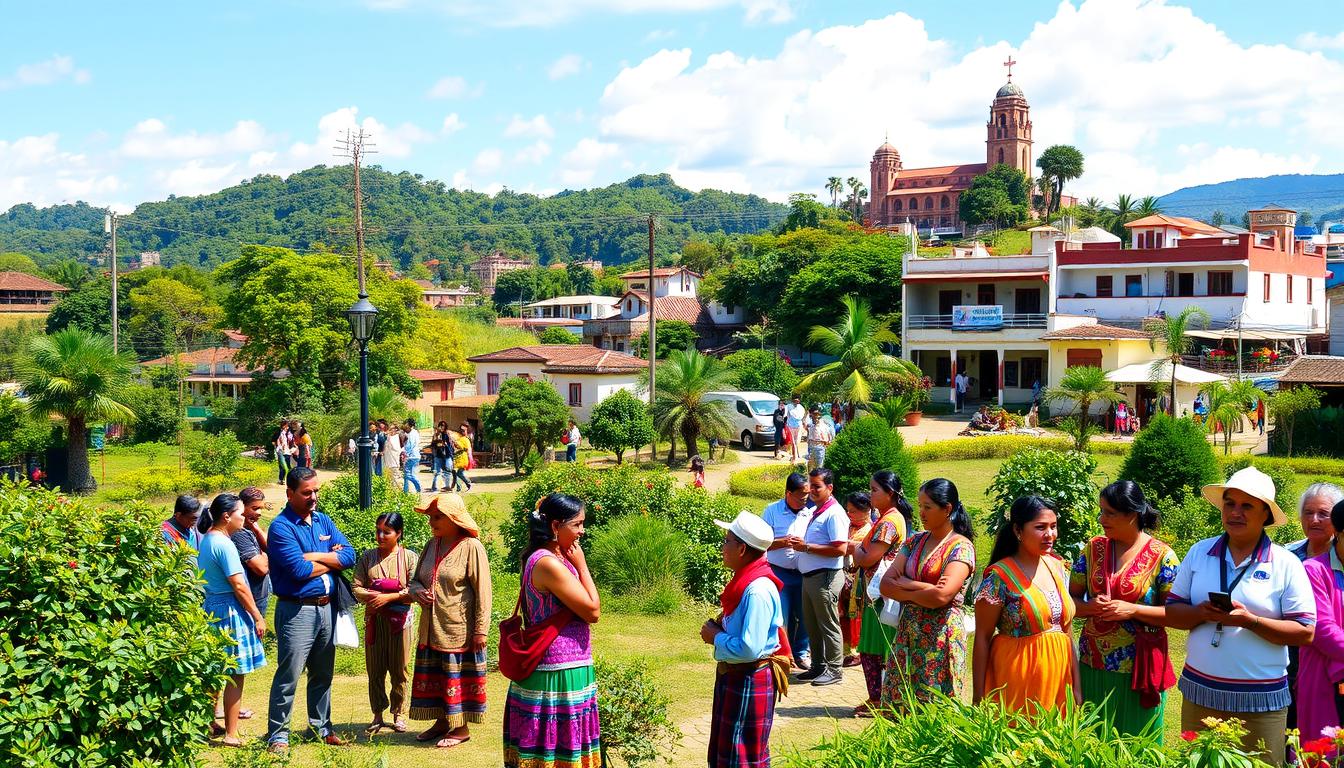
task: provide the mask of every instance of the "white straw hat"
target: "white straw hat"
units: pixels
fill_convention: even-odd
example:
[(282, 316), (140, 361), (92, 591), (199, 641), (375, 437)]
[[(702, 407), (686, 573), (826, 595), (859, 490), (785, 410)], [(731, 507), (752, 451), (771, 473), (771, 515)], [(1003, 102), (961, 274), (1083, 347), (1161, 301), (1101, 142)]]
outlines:
[(1202, 490), (1204, 498), (1216, 507), (1222, 509), (1224, 493), (1228, 490), (1238, 490), (1264, 502), (1271, 509), (1271, 519), (1266, 523), (1266, 527), (1276, 526), (1287, 522), (1287, 517), (1275, 500), (1275, 487), (1272, 479), (1266, 474), (1252, 465), (1235, 472), (1224, 484), (1213, 484), (1204, 486)]
[(749, 547), (762, 551), (767, 551), (774, 540), (772, 527), (759, 516), (747, 511), (741, 511), (732, 522), (716, 520), (718, 526), (730, 532), (737, 538)]

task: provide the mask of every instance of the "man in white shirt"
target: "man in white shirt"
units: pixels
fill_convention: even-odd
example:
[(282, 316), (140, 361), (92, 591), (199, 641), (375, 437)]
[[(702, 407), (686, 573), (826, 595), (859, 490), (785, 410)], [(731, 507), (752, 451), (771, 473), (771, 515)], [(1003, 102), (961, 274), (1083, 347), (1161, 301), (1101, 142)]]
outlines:
[(790, 546), (797, 554), (797, 563), (803, 579), (802, 591), (803, 617), (815, 652), (810, 670), (798, 677), (817, 686), (833, 685), (842, 681), (842, 638), (838, 614), (839, 596), (844, 584), (843, 559), (849, 552), (848, 542), (849, 520), (843, 508), (833, 496), (834, 475), (829, 469), (817, 468), (809, 472), (809, 497), (818, 507), (808, 522), (803, 537), (790, 537)]
[(827, 449), (835, 437), (834, 432), (830, 424), (821, 417), (820, 409), (814, 406), (806, 426), (807, 451), (808, 469), (814, 470), (825, 466), (825, 458)]
[(791, 462), (797, 462), (798, 445), (802, 439), (802, 427), (807, 411), (801, 403), (800, 397), (795, 395), (792, 399), (792, 403), (788, 408), (786, 422), (790, 432), (790, 454)]
[(964, 407), (965, 399), (969, 384), (969, 379), (964, 372), (958, 371), (954, 380), (954, 385), (956, 396), (956, 411), (961, 412)]
[(403, 492), (409, 492), (409, 485), (414, 485), (418, 494), (422, 491), (419, 481), (415, 476), (420, 458), (420, 436), (413, 419), (406, 419), (402, 431), (402, 443), (401, 448), (402, 458)]
[(797, 554), (790, 546), (791, 538), (801, 538), (811, 517), (807, 477), (798, 473), (792, 473), (787, 476), (784, 497), (766, 507), (761, 516), (773, 529), (774, 541), (765, 555), (772, 571), (784, 586), (780, 591), (785, 628), (794, 656), (795, 666), (805, 670), (810, 667), (810, 644), (806, 627), (802, 620), (802, 575), (798, 568)]

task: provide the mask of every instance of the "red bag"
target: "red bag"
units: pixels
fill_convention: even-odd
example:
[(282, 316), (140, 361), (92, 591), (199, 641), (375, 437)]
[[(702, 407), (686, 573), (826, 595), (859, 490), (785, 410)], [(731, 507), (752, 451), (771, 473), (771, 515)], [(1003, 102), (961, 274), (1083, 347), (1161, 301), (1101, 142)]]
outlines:
[(521, 591), (513, 615), (499, 623), (500, 639), (498, 652), (500, 672), (511, 681), (521, 681), (532, 675), (562, 627), (574, 618), (573, 612), (564, 607), (540, 623), (524, 628), (524, 622), (520, 612), (522, 598)]
[(560, 440), (562, 444), (569, 444), (569, 432), (563, 432), (561, 436)]

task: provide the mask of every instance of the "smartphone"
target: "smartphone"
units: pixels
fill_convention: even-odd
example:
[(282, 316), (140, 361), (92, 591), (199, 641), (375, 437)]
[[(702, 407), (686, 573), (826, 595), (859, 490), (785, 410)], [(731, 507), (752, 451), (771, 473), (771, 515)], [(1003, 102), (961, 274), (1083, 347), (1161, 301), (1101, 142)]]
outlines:
[(1229, 592), (1209, 591), (1209, 601), (1212, 605), (1220, 610), (1227, 612), (1231, 612), (1234, 608)]

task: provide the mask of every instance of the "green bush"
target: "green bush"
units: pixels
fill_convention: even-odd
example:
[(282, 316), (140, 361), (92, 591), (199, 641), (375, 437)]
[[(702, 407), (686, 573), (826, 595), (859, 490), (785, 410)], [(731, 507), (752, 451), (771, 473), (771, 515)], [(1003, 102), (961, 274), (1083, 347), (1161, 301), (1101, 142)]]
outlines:
[(1296, 472), (1285, 462), (1269, 462), (1259, 457), (1253, 457), (1247, 454), (1232, 456), (1222, 464), (1223, 478), (1229, 478), (1237, 471), (1249, 466), (1254, 466), (1269, 476), (1273, 482), (1276, 490), (1275, 500), (1290, 518), (1296, 518), (1298, 497), (1294, 490), (1296, 483)]
[(872, 473), (883, 469), (893, 470), (899, 476), (908, 496), (918, 487), (918, 470), (898, 431), (891, 428), (884, 419), (876, 416), (862, 416), (854, 420), (843, 428), (826, 454), (826, 466), (835, 472), (835, 493), (841, 499), (854, 491), (867, 491)]
[[(1256, 456), (1254, 461), (1256, 466), (1267, 472), (1269, 467), (1282, 467), (1301, 475), (1323, 475), (1344, 478), (1344, 460), (1320, 456), (1296, 456), (1292, 457)], [(1243, 461), (1244, 456), (1234, 455), (1226, 458), (1220, 457), (1220, 463), (1225, 466), (1230, 463)], [(1343, 426), (1340, 433), (1344, 433)]]
[[(1036, 448), (1061, 451), (1073, 449), (1074, 441), (1068, 438), (1036, 437), (1021, 435), (989, 435), (970, 439), (959, 438), (952, 440), (934, 441), (910, 447), (911, 454), (917, 462), (1001, 458), (1008, 458), (1028, 448)], [(1098, 455), (1126, 455), (1130, 447), (1124, 443), (1095, 442), (1088, 445), (1089, 452)]]
[(139, 385), (133, 385), (123, 394), (123, 400), (136, 415), (136, 419), (130, 430), (134, 442), (165, 441), (175, 440), (184, 421), (176, 389), (170, 391), (164, 388)]
[(179, 472), (176, 466), (151, 465), (122, 473), (113, 487), (108, 489), (103, 495), (112, 502), (145, 501), (178, 495), (184, 493), (207, 494), (228, 490), (235, 491), (248, 486), (264, 486), (271, 482), (275, 471), (268, 463), (255, 460), (244, 459), (231, 475), (202, 475), (192, 471)]
[(670, 583), (679, 588), (686, 569), (686, 548), (684, 538), (666, 520), (641, 514), (625, 516), (614, 520), (592, 535), (587, 548), (587, 558), (595, 581), (618, 594), (622, 595)]
[(185, 441), (185, 463), (194, 473), (204, 476), (218, 475), (227, 477), (235, 475), (240, 464), (245, 446), (230, 432), (215, 434), (200, 432), (192, 432), (187, 435)]
[(1174, 419), (1161, 413), (1151, 419), (1134, 440), (1129, 455), (1120, 468), (1119, 479), (1137, 481), (1151, 499), (1180, 499), (1184, 489), (1197, 490), (1207, 484), (1219, 482), (1222, 478), (1213, 450), (1206, 438), (1203, 428), (1189, 419)]
[(730, 476), (728, 484), (729, 492), (733, 495), (768, 501), (776, 501), (783, 497), (785, 480), (790, 472), (806, 473), (806, 467), (802, 464), (765, 464), (733, 472)]
[[(1292, 452), (1297, 457), (1304, 455), (1330, 457), (1337, 459), (1344, 459), (1344, 439), (1340, 439), (1344, 431), (1344, 407), (1327, 407), (1309, 410), (1296, 417), (1303, 429), (1293, 431)], [(1285, 435), (1277, 428), (1271, 433), (1271, 452), (1278, 453), (1285, 449)]]
[(550, 327), (544, 329), (540, 335), (539, 339), (539, 343), (549, 345), (577, 345), (582, 343), (582, 338), (566, 329), (558, 327)]
[(680, 740), (682, 733), (671, 720), (669, 708), (670, 698), (660, 691), (654, 678), (643, 661), (628, 663), (611, 662), (600, 657), (595, 660), (595, 675), (598, 688), (599, 716), (602, 726), (602, 764), (612, 766), (611, 756), (617, 757), (630, 768), (651, 764), (660, 757), (668, 757)]
[(1156, 504), (1160, 517), (1160, 527), (1157, 537), (1169, 545), (1182, 558), (1196, 542), (1222, 533), (1220, 511), (1204, 499), (1200, 493), (1185, 489), (1177, 499), (1158, 499)]
[(618, 464), (622, 462), (625, 451), (652, 443), (656, 437), (653, 421), (644, 402), (625, 390), (618, 390), (600, 402), (593, 408), (590, 420), (583, 433), (593, 447), (602, 450), (611, 451), (616, 454)]
[(372, 506), (368, 511), (359, 508), (358, 475), (354, 472), (348, 472), (321, 486), (319, 496), (319, 510), (328, 515), (347, 538), (357, 553), (376, 547), (375, 532), (377, 516), (389, 512), (401, 513), (404, 521), (402, 545), (421, 554), (431, 535), (427, 516), (416, 512), (414, 508), (420, 498), (416, 494), (402, 492), (384, 478), (374, 476), (372, 486)]
[(1002, 462), (989, 486), (991, 504), (984, 521), (989, 535), (996, 535), (1000, 527), (1006, 522), (1005, 515), (1018, 498), (1033, 494), (1051, 499), (1056, 505), (1059, 527), (1059, 537), (1055, 550), (1071, 561), (1081, 550), (1085, 543), (1101, 531), (1097, 522), (1098, 506), (1098, 489), (1090, 478), (1097, 468), (1096, 460), (1089, 454), (1072, 451), (1053, 451), (1030, 448)]
[(200, 604), (200, 592), (185, 550), (162, 545), (159, 514), (142, 504), (103, 508), (25, 486), (0, 487), (0, 696), (0, 750), (6, 765), (106, 767), (115, 766), (191, 766), (213, 714), (214, 692), (223, 686), (230, 661), (223, 636), (209, 625)]
[(724, 364), (734, 375), (737, 388), (741, 391), (751, 391), (770, 392), (781, 398), (788, 397), (797, 386), (802, 379), (794, 368), (773, 351), (756, 349), (745, 349), (727, 355), (723, 360)]

